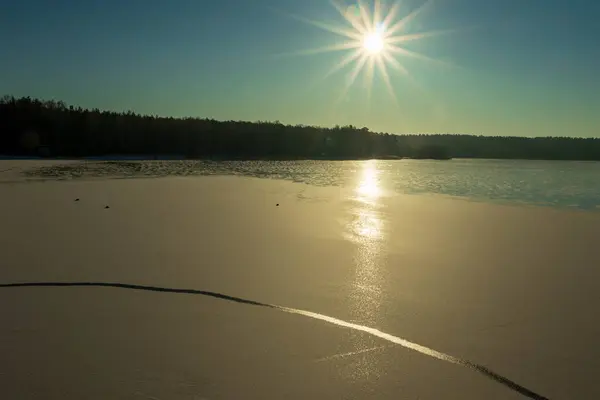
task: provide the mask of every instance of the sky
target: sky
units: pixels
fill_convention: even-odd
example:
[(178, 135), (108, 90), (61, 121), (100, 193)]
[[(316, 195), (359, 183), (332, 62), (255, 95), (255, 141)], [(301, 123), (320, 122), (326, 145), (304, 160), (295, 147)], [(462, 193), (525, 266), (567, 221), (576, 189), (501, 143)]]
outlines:
[[(600, 22), (600, 2), (593, 0), (433, 0), (395, 33), (396, 37), (436, 31), (440, 34), (398, 42), (398, 46), (422, 57), (390, 53), (407, 74), (387, 64), (389, 86), (380, 70), (376, 69), (370, 86), (366, 68), (345, 93), (356, 62), (351, 62), (331, 75), (326, 74), (353, 50), (343, 50), (306, 54), (301, 51), (345, 43), (349, 39), (307, 21), (317, 21), (333, 26), (354, 29), (328, 0), (129, 0), (125, 1), (107, 0), (0, 0), (0, 94), (61, 100), (77, 106), (160, 115), (204, 117), (221, 120), (280, 121), (284, 123), (327, 126), (352, 124), (379, 132), (400, 133), (458, 133), (490, 135), (599, 137), (600, 133)], [(385, 30), (424, 4), (423, 0), (401, 0), (397, 17), (381, 29)], [(382, 0), (383, 15), (396, 3), (392, 0)], [(349, 11), (357, 2), (338, 0)], [(366, 9), (373, 9), (374, 0), (362, 0)]]

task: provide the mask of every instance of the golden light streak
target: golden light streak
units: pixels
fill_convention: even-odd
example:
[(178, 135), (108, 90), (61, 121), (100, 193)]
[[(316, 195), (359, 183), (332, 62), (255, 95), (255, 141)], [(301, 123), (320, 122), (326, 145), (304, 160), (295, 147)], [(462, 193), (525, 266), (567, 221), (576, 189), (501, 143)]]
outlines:
[(399, 54), (400, 55), (422, 60), (441, 65), (448, 67), (455, 68), (456, 65), (445, 61), (433, 58), (401, 47), (391, 45), (387, 47), (391, 53)]
[(350, 88), (353, 84), (360, 73), (369, 57), (368, 55), (363, 53), (361, 55), (344, 87), (344, 88), (337, 102), (341, 102), (345, 97)]
[(362, 25), (354, 18), (348, 17), (348, 10), (343, 7), (335, 0), (330, 0), (330, 3), (346, 21), (350, 23), (354, 29), (362, 35), (366, 34), (366, 28)]
[[(431, 0), (428, 0), (415, 10), (397, 22), (388, 29), (388, 34), (390, 37), (395, 33), (405, 28), (407, 24), (413, 20), (428, 7), (430, 6), (432, 2)], [(378, 1), (380, 0), (375, 0)]]
[(389, 75), (387, 71), (387, 68), (385, 63), (381, 57), (377, 57), (376, 60), (380, 71), (384, 80), (386, 86), (390, 95), (394, 101), (395, 105), (399, 105), (398, 100), (393, 89)]
[(338, 63), (336, 64), (326, 73), (325, 78), (327, 78), (347, 65), (351, 62), (364, 55), (362, 51), (361, 50), (357, 50), (354, 52), (349, 54)]
[(345, 42), (341, 43), (317, 48), (314, 48), (278, 54), (279, 57), (317, 54), (326, 53), (359, 48), (362, 46), (360, 43), (354, 42)]

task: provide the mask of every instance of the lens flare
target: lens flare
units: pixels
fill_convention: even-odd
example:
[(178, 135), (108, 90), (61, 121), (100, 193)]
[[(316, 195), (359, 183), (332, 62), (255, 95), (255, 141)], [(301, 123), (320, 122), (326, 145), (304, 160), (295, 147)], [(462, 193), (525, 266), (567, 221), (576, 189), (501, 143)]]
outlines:
[(406, 43), (454, 32), (458, 30), (431, 31), (412, 33), (405, 32), (418, 16), (432, 4), (429, 0), (400, 19), (401, 0), (390, 6), (384, 6), (381, 0), (374, 0), (372, 8), (366, 4), (366, 0), (359, 0), (355, 5), (343, 6), (336, 0), (330, 0), (331, 5), (335, 8), (343, 19), (343, 24), (336, 24), (308, 19), (297, 15), (287, 14), (292, 18), (319, 28), (346, 39), (345, 41), (327, 46), (288, 53), (283, 55), (310, 55), (340, 51), (350, 51), (324, 75), (323, 79), (328, 77), (351, 64), (352, 66), (342, 92), (338, 101), (343, 101), (350, 88), (362, 73), (366, 81), (366, 89), (370, 95), (375, 70), (377, 70), (393, 100), (397, 103), (397, 99), (390, 75), (391, 69), (401, 74), (413, 84), (421, 89), (401, 61), (404, 58), (411, 58), (453, 67), (451, 64), (422, 54), (406, 48)]

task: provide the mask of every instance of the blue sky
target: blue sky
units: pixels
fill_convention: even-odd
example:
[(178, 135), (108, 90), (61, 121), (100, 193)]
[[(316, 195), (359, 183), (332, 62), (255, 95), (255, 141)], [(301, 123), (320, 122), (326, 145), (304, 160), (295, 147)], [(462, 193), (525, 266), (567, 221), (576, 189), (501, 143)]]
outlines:
[[(228, 120), (268, 120), (326, 126), (351, 124), (393, 133), (460, 133), (494, 135), (525, 135), (600, 136), (600, 45), (600, 2), (579, 0), (436, 0), (405, 27), (404, 34), (458, 28), (458, 32), (407, 42), (406, 48), (444, 63), (402, 56), (396, 58), (409, 72), (413, 80), (390, 68), (390, 81), (398, 102), (393, 101), (381, 76), (376, 71), (370, 96), (361, 76), (344, 97), (339, 97), (353, 64), (324, 79), (325, 73), (345, 56), (345, 51), (285, 57), (281, 54), (339, 43), (345, 38), (293, 18), (290, 14), (343, 27), (345, 22), (327, 0), (202, 0), (142, 1), (88, 0), (84, 1), (0, 0), (0, 93), (65, 100), (68, 104), (162, 115), (207, 117)], [(402, 0), (399, 18), (422, 5), (423, 0)]]

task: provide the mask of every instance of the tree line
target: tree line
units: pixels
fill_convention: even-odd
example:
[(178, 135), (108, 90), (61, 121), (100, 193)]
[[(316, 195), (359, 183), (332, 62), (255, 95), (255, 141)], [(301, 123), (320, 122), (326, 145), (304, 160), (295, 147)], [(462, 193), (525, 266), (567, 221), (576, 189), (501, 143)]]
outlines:
[(121, 113), (69, 106), (61, 101), (45, 101), (28, 97), (19, 98), (5, 96), (0, 99), (0, 155), (37, 155), (53, 157), (81, 157), (115, 155), (135, 155), (148, 156), (168, 154), (191, 158), (232, 159), (322, 159), (399, 158), (403, 157), (444, 159), (452, 157), (479, 158), (568, 160), (600, 160), (600, 138), (480, 136), (451, 134), (434, 134), (430, 135), (378, 133), (349, 125), (330, 128), (301, 125), (288, 125), (278, 122), (219, 121), (203, 118), (176, 118), (151, 115), (140, 115), (130, 111)]

